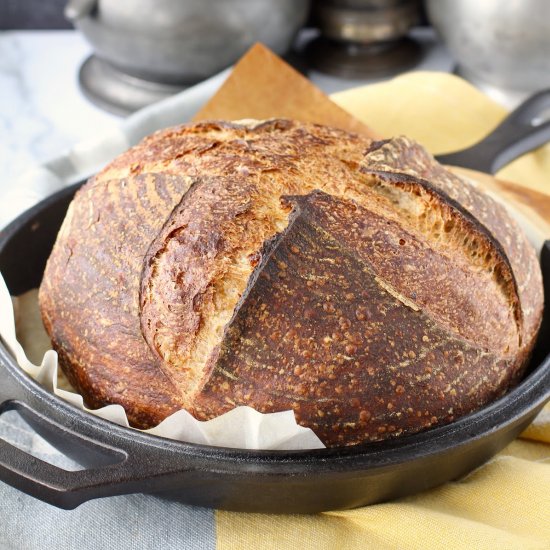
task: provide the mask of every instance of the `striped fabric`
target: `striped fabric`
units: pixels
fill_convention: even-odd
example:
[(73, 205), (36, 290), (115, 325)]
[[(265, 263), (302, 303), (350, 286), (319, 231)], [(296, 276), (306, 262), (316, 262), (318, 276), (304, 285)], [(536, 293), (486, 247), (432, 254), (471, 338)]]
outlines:
[[(424, 493), (397, 501), (354, 510), (307, 516), (292, 516), (232, 513), (187, 506), (146, 495), (133, 495), (90, 501), (71, 511), (58, 510), (0, 482), (0, 550), (77, 549), (207, 549), (229, 550), (270, 549), (401, 549), (488, 549), (547, 550), (550, 546), (550, 405), (527, 431), (494, 459), (465, 478)], [(69, 469), (75, 466), (33, 433), (13, 412), (0, 416), (0, 436), (31, 450), (35, 455)]]
[[(430, 550), (474, 549), (479, 550), (541, 550), (550, 548), (550, 406), (537, 418), (536, 427), (529, 428), (522, 439), (515, 441), (495, 458), (463, 479), (409, 498), (350, 511), (332, 512), (310, 516), (281, 516), (217, 512), (217, 550), (243, 550), (247, 549), (270, 550), (323, 549)], [(544, 442), (525, 437), (544, 437)]]

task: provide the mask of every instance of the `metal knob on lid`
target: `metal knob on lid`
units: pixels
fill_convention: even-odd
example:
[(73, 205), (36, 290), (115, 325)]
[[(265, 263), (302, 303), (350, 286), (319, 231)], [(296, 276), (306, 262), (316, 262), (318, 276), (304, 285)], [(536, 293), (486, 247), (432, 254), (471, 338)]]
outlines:
[(322, 72), (345, 78), (358, 78), (388, 76), (416, 64), (420, 56), (420, 47), (406, 36), (409, 30), (419, 19), (419, 7), (416, 0), (316, 0), (313, 9), (313, 16), (322, 34), (308, 46), (308, 56), (313, 67)]

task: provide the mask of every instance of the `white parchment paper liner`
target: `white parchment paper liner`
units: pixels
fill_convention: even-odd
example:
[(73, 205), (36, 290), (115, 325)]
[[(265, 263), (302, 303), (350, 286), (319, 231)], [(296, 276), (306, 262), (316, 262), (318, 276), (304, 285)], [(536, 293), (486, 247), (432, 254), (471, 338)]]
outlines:
[[(144, 432), (163, 437), (193, 443), (245, 449), (290, 450), (324, 448), (323, 444), (312, 430), (298, 425), (292, 410), (267, 414), (260, 413), (250, 407), (240, 406), (227, 413), (209, 421), (203, 422), (197, 420), (185, 410), (181, 410), (171, 415), (158, 425)], [(14, 313), (11, 296), (0, 273), (0, 337), (12, 354), (21, 368), (31, 377), (52, 393), (82, 410), (126, 427), (130, 427), (123, 407), (119, 405), (111, 405), (93, 410), (87, 408), (81, 395), (58, 388), (58, 360), (56, 351), (49, 350), (44, 355), (40, 366), (34, 365), (27, 357), (25, 351), (17, 339)]]

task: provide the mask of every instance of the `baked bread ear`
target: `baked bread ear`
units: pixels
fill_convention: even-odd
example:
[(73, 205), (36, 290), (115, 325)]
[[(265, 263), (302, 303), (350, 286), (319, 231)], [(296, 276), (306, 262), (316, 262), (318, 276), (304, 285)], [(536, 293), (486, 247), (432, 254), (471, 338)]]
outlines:
[(299, 423), (312, 428), (327, 446), (356, 444), (414, 432), (458, 418), (500, 396), (520, 379), (534, 343), (542, 313), (542, 282), (535, 252), (501, 206), (440, 166), (421, 147), (405, 138), (379, 142), (327, 127), (284, 120), (236, 123), (208, 122), (159, 131), (111, 163), (76, 194), (48, 263), (40, 291), (43, 319), (67, 375), (92, 407), (114, 402), (124, 406), (133, 425), (146, 428), (181, 407), (202, 419), (212, 418), (241, 404), (266, 412), (293, 408)]

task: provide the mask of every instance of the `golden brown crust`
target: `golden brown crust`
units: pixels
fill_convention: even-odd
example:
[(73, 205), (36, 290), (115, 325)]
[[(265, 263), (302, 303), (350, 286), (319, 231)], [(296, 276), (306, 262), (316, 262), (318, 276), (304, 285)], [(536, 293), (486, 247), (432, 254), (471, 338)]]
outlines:
[(138, 292), (143, 259), (150, 239), (161, 227), (163, 213), (175, 203), (188, 185), (183, 179), (160, 174), (148, 174), (125, 180), (92, 181), (79, 191), (69, 209), (46, 269), (39, 296), (44, 324), (60, 357), (60, 364), (74, 386), (85, 398), (88, 404), (95, 407), (117, 402), (124, 406), (132, 423), (141, 426), (154, 425), (163, 417), (179, 409), (181, 405), (172, 383), (158, 367), (158, 363), (140, 334)]
[(213, 371), (201, 393), (195, 399), (195, 414), (200, 418), (211, 418), (238, 405), (248, 404), (261, 411), (293, 408), (299, 421), (311, 427), (329, 445), (351, 444), (414, 432), (438, 423), (446, 423), (503, 394), (514, 358), (505, 359), (446, 329), (424, 309), (400, 294), (385, 277), (391, 275), (391, 267), (363, 237), (366, 229), (372, 232), (372, 240), (381, 242), (387, 255), (401, 258), (416, 268), (429, 270), (440, 259), (421, 241), (392, 222), (389, 236), (386, 220), (348, 201), (342, 201), (321, 193), (291, 198), (296, 205), (289, 227), (264, 250), (265, 258), (226, 332), (219, 355), (213, 363)]
[(364, 160), (370, 169), (407, 173), (429, 181), (457, 202), (470, 213), (491, 233), (502, 248), (513, 271), (518, 295), (521, 306), (522, 328), (520, 332), (524, 349), (530, 351), (534, 345), (542, 313), (542, 304), (541, 293), (542, 278), (537, 258), (524, 233), (501, 205), (474, 187), (475, 182), (467, 181), (446, 169), (438, 163), (419, 145), (406, 138), (400, 138), (390, 141), (373, 142)]
[(255, 124), (208, 122), (160, 131), (115, 160), (83, 188), (74, 200), (46, 269), (40, 295), (43, 317), (66, 370), (90, 404), (122, 403), (135, 426), (151, 425), (183, 406), (202, 418), (210, 418), (238, 404), (249, 404), (264, 412), (293, 407), (301, 424), (313, 427), (327, 445), (353, 444), (412, 432), (467, 414), (504, 392), (521, 374), (536, 334), (542, 311), (541, 278), (534, 252), (501, 207), (440, 167), (422, 148), (404, 138), (381, 143), (331, 128), (281, 119)]

